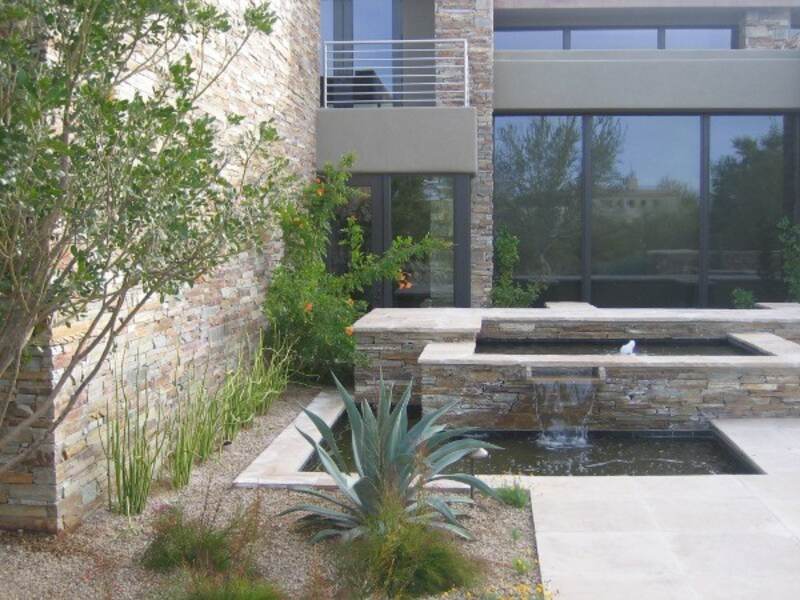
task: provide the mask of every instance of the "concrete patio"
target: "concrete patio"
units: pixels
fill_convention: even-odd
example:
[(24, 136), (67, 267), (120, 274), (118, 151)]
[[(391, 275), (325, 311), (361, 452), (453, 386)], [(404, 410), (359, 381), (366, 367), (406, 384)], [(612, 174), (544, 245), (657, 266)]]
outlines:
[(538, 477), (532, 483), (532, 504), (542, 577), (562, 600), (656, 600), (667, 599), (728, 600), (761, 598), (795, 600), (800, 591), (800, 419), (741, 419), (716, 421), (714, 425), (758, 465), (766, 474), (733, 476), (617, 477)]

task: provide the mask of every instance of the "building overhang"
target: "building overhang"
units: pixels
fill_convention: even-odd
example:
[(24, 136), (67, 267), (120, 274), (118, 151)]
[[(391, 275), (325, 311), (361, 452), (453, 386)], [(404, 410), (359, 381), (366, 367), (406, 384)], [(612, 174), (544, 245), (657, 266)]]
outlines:
[(320, 109), (317, 114), (317, 165), (320, 169), (328, 162), (336, 163), (344, 154), (353, 153), (357, 161), (352, 171), (359, 173), (451, 173), (474, 174), (477, 170), (477, 122), (475, 109), (470, 107), (363, 107)]
[(565, 51), (496, 51), (494, 69), (495, 111), (502, 113), (553, 111), (790, 111), (800, 110), (800, 50), (635, 50), (590, 51), (569, 50)]

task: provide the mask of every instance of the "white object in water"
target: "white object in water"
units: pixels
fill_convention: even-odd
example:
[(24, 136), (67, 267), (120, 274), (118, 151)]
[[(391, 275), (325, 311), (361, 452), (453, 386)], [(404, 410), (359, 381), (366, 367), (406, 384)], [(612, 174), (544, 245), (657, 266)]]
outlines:
[(635, 350), (636, 344), (635, 340), (630, 340), (620, 348), (620, 355), (633, 355)]
[(489, 457), (488, 451), (484, 448), (477, 448), (469, 454), (469, 458), (473, 460), (481, 460), (485, 459)]

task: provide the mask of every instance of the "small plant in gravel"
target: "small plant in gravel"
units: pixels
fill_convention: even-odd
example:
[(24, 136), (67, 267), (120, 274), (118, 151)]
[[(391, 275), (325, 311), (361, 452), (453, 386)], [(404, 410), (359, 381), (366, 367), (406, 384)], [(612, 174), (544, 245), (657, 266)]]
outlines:
[(495, 494), (498, 499), (505, 504), (518, 508), (523, 508), (527, 506), (529, 501), (529, 491), (520, 485), (518, 481), (516, 481), (510, 486), (506, 486), (495, 488)]
[(226, 577), (219, 576), (201, 578), (192, 582), (187, 593), (183, 596), (183, 600), (282, 600), (286, 598), (273, 584), (261, 579), (253, 579), (242, 577)]
[(386, 501), (401, 500), (410, 521), (447, 530), (463, 538), (471, 537), (458, 519), (462, 512), (454, 507), (459, 504), (471, 504), (473, 500), (463, 495), (442, 496), (426, 493), (424, 486), (428, 483), (447, 480), (465, 484), (492, 497), (495, 492), (479, 478), (462, 473), (446, 473), (445, 469), (479, 448), (499, 448), (480, 440), (462, 437), (471, 430), (467, 428), (451, 429), (437, 421), (456, 406), (458, 400), (423, 416), (419, 422), (409, 429), (407, 409), (411, 396), (412, 384), (408, 385), (397, 405), (392, 409), (393, 388), (381, 380), (378, 404), (375, 412), (365, 399), (359, 408), (353, 398), (334, 376), (346, 410), (352, 437), (352, 448), (357, 478), (353, 481), (346, 475), (351, 468), (344, 460), (332, 430), (321, 418), (309, 411), (305, 411), (320, 433), (328, 450), (304, 432), (299, 431), (315, 449), (322, 466), (339, 488), (342, 499), (312, 488), (300, 488), (299, 492), (327, 501), (332, 507), (304, 503), (281, 513), (306, 512), (300, 523), (317, 529), (312, 541), (333, 537), (351, 540), (363, 535), (375, 526), (375, 520), (387, 513)]
[(161, 416), (160, 407), (156, 407), (156, 415), (151, 419), (151, 400), (147, 383), (140, 385), (137, 376), (132, 399), (123, 381), (116, 381), (113, 410), (109, 402), (105, 410), (109, 420), (106, 430), (105, 441), (101, 435), (100, 440), (107, 462), (108, 496), (109, 508), (128, 516), (139, 514), (143, 511), (150, 493), (152, 482), (161, 462), (168, 437)]
[(262, 535), (261, 504), (258, 499), (245, 508), (238, 510), (228, 524), (221, 526), (217, 524), (221, 499), (213, 511), (209, 512), (207, 498), (202, 514), (195, 518), (187, 517), (181, 507), (167, 506), (157, 516), (153, 526), (154, 534), (142, 557), (142, 563), (146, 568), (159, 572), (169, 572), (182, 567), (204, 574), (226, 573), (245, 577), (252, 573), (253, 558), (252, 554), (254, 545)]
[(349, 542), (339, 561), (339, 575), (347, 590), (355, 597), (408, 598), (438, 594), (457, 588), (470, 588), (479, 581), (482, 568), (476, 561), (464, 555), (447, 533), (427, 527), (424, 523), (411, 521), (400, 500), (393, 503), (386, 503), (382, 513), (369, 523), (367, 532), (356, 540)]
[(521, 576), (526, 575), (531, 572), (533, 567), (532, 563), (528, 560), (522, 557), (517, 557), (512, 560), (512, 567), (517, 574)]

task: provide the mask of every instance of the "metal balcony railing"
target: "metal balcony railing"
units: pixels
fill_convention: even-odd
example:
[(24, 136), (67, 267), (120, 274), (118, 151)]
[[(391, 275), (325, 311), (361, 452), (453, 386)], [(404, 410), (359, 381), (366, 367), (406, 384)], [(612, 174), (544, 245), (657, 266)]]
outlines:
[(323, 52), (323, 80), (322, 85), (323, 107), (330, 108), (373, 106), (469, 106), (468, 44), (466, 39), (422, 39), (418, 40), (366, 40), (325, 42)]

